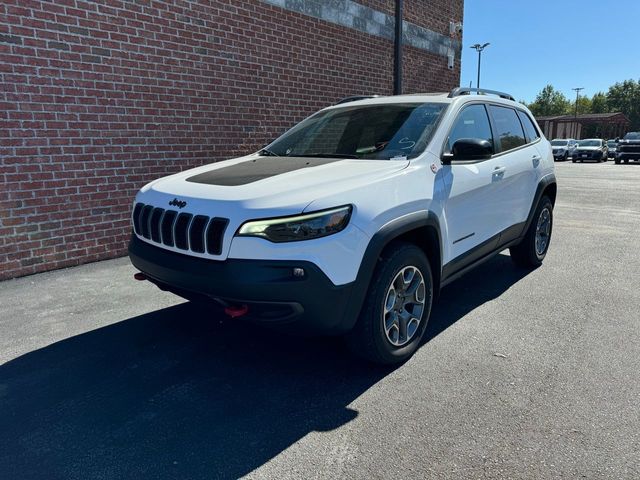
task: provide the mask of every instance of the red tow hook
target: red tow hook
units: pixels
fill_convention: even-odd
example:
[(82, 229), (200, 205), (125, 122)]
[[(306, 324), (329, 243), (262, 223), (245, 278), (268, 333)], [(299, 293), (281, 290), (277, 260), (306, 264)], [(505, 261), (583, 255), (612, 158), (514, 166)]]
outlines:
[(225, 314), (232, 318), (237, 318), (243, 316), (248, 313), (249, 309), (250, 308), (246, 305), (243, 305), (239, 306), (229, 306), (224, 309)]
[(143, 273), (142, 272), (138, 272), (133, 275), (135, 280), (142, 281), (147, 280), (147, 276)]

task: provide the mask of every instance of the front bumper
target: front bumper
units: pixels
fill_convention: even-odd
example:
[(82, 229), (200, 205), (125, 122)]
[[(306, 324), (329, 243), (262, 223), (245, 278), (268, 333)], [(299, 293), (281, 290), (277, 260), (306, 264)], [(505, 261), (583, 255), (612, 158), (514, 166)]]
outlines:
[(640, 152), (631, 152), (617, 151), (616, 156), (617, 160), (640, 160)]
[[(252, 260), (228, 259), (224, 261), (210, 260), (182, 254), (160, 248), (145, 242), (132, 235), (129, 247), (129, 256), (133, 265), (146, 275), (148, 279), (160, 288), (191, 300), (207, 299), (218, 305), (230, 304), (236, 306), (245, 305), (249, 308), (246, 318), (265, 325), (286, 327), (289, 332), (307, 334), (340, 334), (349, 330), (355, 321), (353, 308), (349, 308), (353, 283), (337, 286), (314, 264), (306, 261), (280, 260)], [(303, 268), (306, 274), (302, 277), (293, 276), (293, 268)]]
[(601, 151), (575, 151), (575, 152), (572, 156), (573, 159), (584, 160), (598, 160), (603, 158), (603, 152)]

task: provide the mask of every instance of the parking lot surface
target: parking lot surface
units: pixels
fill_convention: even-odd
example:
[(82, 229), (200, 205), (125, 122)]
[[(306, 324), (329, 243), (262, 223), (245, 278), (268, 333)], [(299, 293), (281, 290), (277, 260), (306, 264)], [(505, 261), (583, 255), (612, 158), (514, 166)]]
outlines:
[(311, 478), (640, 478), (640, 165), (556, 164), (559, 189), (551, 248), (542, 267), (531, 272), (516, 269), (505, 252), (445, 289), (433, 313), (425, 344), (408, 363), (392, 370), (373, 367), (352, 358), (336, 340), (291, 338), (218, 317), (133, 278), (134, 270), (125, 258), (0, 283), (0, 479), (61, 478)]

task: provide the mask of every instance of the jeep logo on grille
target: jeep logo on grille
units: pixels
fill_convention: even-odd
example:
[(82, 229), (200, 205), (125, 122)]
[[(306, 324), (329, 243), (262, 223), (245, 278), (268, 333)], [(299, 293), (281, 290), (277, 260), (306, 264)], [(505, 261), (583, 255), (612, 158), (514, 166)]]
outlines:
[(181, 209), (185, 207), (187, 204), (187, 202), (185, 201), (177, 200), (179, 199), (175, 198), (173, 200), (169, 202), (170, 207), (171, 206), (175, 206)]

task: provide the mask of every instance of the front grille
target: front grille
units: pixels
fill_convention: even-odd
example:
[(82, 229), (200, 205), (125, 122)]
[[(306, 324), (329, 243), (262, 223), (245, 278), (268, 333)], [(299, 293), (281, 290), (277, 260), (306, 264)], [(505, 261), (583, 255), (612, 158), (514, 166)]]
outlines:
[(197, 253), (208, 253), (214, 255), (220, 255), (222, 251), (223, 236), (229, 219), (216, 217), (212, 218), (204, 215), (193, 215), (188, 213), (165, 209), (137, 203), (133, 211), (133, 226), (136, 234), (157, 243), (183, 250), (190, 250)]
[(619, 152), (630, 153), (640, 153), (640, 145), (620, 145), (618, 146), (618, 150)]

